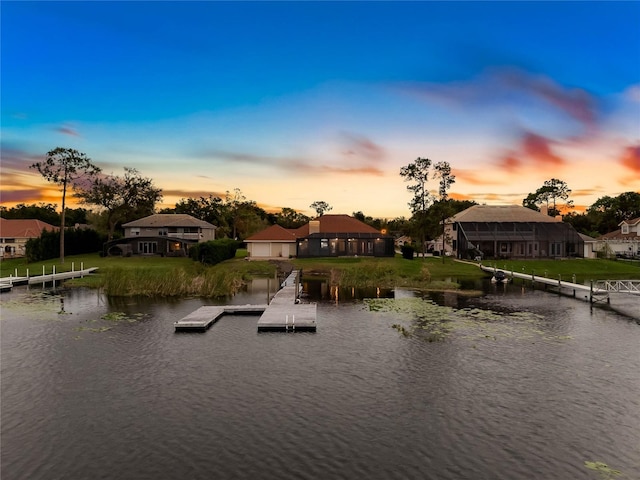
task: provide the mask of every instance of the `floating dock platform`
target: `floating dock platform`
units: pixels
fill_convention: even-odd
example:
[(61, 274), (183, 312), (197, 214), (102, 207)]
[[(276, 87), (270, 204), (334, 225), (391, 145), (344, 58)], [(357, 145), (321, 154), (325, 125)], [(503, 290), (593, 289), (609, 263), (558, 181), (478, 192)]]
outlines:
[(285, 331), (289, 332), (302, 331), (316, 331), (317, 305), (313, 303), (299, 303), (299, 271), (293, 271), (282, 284), (281, 288), (274, 296), (268, 305), (240, 305), (218, 306), (203, 306), (180, 320), (173, 323), (176, 331), (194, 330), (199, 331), (205, 331), (221, 317), (226, 314), (261, 314), (257, 324), (258, 332), (271, 331)]
[(203, 331), (207, 329), (221, 317), (226, 314), (252, 314), (254, 315), (263, 313), (266, 309), (268, 305), (234, 305), (230, 306), (203, 306), (180, 320), (174, 323), (176, 331), (181, 330), (199, 330)]

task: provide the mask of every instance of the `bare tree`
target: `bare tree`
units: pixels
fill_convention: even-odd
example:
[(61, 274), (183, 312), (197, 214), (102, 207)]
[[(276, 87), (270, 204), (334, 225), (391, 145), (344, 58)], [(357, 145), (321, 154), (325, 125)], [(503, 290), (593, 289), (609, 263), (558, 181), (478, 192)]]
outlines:
[(61, 186), (62, 190), (61, 224), (60, 231), (60, 257), (61, 263), (64, 263), (64, 242), (65, 220), (66, 196), (68, 189), (74, 189), (78, 184), (91, 179), (98, 175), (101, 169), (93, 164), (90, 158), (85, 154), (73, 149), (58, 147), (47, 153), (46, 160), (34, 163), (30, 168), (34, 168), (48, 181)]

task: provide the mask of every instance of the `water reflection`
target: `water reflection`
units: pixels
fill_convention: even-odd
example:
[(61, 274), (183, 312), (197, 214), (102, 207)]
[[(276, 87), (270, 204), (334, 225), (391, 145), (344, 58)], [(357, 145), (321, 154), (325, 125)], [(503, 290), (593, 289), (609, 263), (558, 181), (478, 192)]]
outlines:
[[(639, 478), (640, 464), (640, 326), (608, 308), (591, 308), (587, 302), (515, 285), (496, 289), (484, 283), (479, 297), (398, 289), (361, 291), (308, 284), (309, 300), (318, 301), (318, 333), (257, 335), (255, 316), (228, 316), (200, 335), (175, 335), (172, 323), (204, 304), (227, 300), (191, 299), (106, 298), (94, 290), (76, 289), (40, 294), (22, 289), (0, 296), (1, 328), (2, 433), (0, 437), (3, 479), (98, 478), (147, 479), (204, 478), (317, 479), (472, 479), (591, 478), (584, 461), (602, 461), (631, 478)], [(391, 326), (399, 322), (416, 323), (419, 319), (398, 311), (368, 312), (361, 298), (434, 301), (445, 311), (461, 309), (467, 323), (439, 342), (430, 343), (419, 336), (404, 336)], [(265, 281), (253, 283), (235, 302), (261, 303), (274, 285)], [(60, 295), (64, 296), (65, 314), (59, 314)]]

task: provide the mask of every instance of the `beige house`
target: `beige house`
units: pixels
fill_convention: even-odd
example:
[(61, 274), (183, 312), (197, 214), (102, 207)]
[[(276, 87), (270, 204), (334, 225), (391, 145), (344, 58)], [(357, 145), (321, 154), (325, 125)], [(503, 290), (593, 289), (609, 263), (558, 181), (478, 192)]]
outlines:
[(36, 219), (8, 219), (0, 218), (0, 258), (8, 258), (21, 257), (26, 254), (26, 244), (29, 239), (41, 237), (40, 236), (44, 230), (53, 231), (59, 230), (59, 228)]
[(525, 207), (514, 205), (491, 206), (487, 205), (475, 205), (449, 218), (445, 223), (445, 252), (459, 258), (481, 259), (490, 258), (551, 258), (582, 257), (584, 253), (584, 240), (570, 224), (564, 222), (558, 217), (552, 217)]
[(629, 257), (640, 256), (640, 217), (634, 219), (621, 221), (619, 225), (620, 229), (601, 236), (596, 239), (596, 250), (606, 256)]
[(107, 242), (104, 247), (104, 255), (144, 255), (183, 256), (187, 255), (189, 246), (201, 242), (214, 240), (217, 227), (207, 222), (186, 214), (155, 214), (124, 224), (124, 238)]

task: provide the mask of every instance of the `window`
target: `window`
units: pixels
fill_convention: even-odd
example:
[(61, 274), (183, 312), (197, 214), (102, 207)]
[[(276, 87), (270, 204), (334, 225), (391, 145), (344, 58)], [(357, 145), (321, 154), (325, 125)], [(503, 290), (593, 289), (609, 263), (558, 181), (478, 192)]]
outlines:
[(551, 252), (550, 252), (552, 256), (560, 256), (562, 253), (562, 243), (554, 242), (556, 243), (551, 243), (550, 248)]
[(325, 249), (329, 247), (328, 239), (321, 239), (320, 244), (321, 249)]
[(132, 227), (130, 231), (132, 236), (139, 236), (140, 234), (140, 228), (138, 227)]
[(138, 245), (138, 253), (145, 254), (153, 254), (157, 253), (157, 242), (139, 242)]
[(623, 223), (621, 227), (621, 233), (624, 234), (628, 234), (629, 232), (629, 225), (625, 223)]
[(168, 233), (167, 228), (163, 228), (158, 231), (159, 236), (167, 236)]

